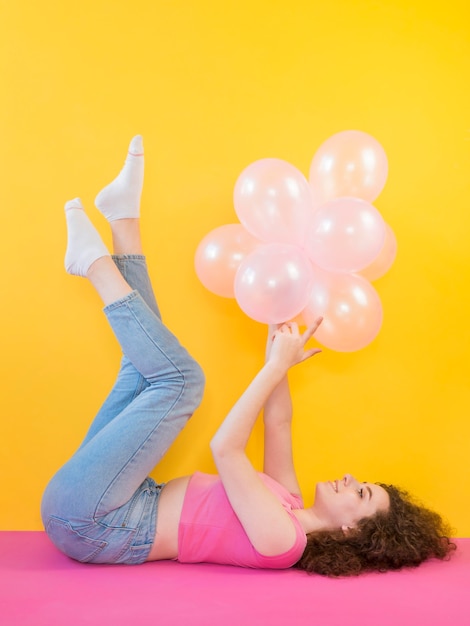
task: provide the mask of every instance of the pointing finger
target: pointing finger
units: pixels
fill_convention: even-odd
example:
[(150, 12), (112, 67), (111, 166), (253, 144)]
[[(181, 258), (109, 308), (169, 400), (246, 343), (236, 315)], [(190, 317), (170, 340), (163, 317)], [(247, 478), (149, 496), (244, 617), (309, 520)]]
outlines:
[(304, 334), (305, 342), (307, 342), (314, 334), (322, 322), (323, 321), (323, 317), (318, 317), (306, 330)]

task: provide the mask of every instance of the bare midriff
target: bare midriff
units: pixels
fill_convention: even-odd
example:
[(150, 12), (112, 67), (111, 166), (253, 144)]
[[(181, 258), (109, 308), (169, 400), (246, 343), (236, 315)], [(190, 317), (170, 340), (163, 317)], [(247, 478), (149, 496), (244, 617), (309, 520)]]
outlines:
[(171, 559), (176, 559), (178, 555), (178, 531), (186, 490), (191, 476), (185, 476), (179, 478), (173, 479), (166, 483), (161, 492), (158, 503), (155, 538), (151, 550), (147, 558), (148, 561)]

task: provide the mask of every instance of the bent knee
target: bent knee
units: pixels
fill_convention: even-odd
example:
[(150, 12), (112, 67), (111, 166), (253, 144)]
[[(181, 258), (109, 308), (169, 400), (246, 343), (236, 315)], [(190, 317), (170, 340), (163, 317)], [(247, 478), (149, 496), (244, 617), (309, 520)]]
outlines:
[(52, 477), (42, 495), (40, 508), (41, 516), (44, 526), (46, 526), (50, 518), (58, 518), (75, 523), (86, 524), (93, 520), (93, 512), (90, 511), (82, 492), (82, 497), (77, 497), (77, 484), (80, 484), (69, 471), (69, 464), (66, 464)]

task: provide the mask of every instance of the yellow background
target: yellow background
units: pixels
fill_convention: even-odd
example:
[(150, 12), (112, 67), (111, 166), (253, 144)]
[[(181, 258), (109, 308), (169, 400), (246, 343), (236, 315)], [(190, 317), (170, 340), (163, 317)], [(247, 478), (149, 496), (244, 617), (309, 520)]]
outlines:
[[(105, 220), (92, 207), (95, 193), (119, 171), (131, 136), (142, 132), (146, 148), (146, 181), (143, 199), (143, 224), (149, 264), (165, 320), (202, 363), (209, 380), (203, 404), (154, 476), (162, 480), (198, 469), (213, 470), (207, 443), (218, 424), (262, 361), (266, 329), (241, 313), (235, 302), (212, 295), (196, 279), (193, 262), (195, 249), (204, 235), (217, 226), (236, 221), (231, 195), (238, 174), (250, 163), (265, 156), (285, 159), (307, 174), (313, 153), (326, 138), (341, 130), (358, 129), (376, 136), (388, 155), (390, 170), (387, 185), (375, 204), (398, 236), (399, 254), (391, 271), (376, 283), (386, 313), (381, 333), (369, 348), (348, 355), (326, 351), (292, 373), (296, 413), (294, 432), (299, 473), (306, 500), (312, 499), (314, 480), (337, 478), (349, 470), (363, 480), (395, 482), (418, 494), (421, 499), (447, 516), (458, 536), (470, 535), (468, 510), (470, 450), (469, 332), (470, 14), (467, 1), (359, 0), (300, 1), (270, 0), (159, 0), (0, 1), (1, 90), (0, 127), (1, 293), (1, 528), (6, 529), (40, 529), (39, 500), (48, 479), (78, 445), (115, 376), (120, 352), (100, 310), (100, 302), (87, 282), (64, 273), (65, 226), (62, 211), (64, 201), (79, 194), (109, 244)], [(261, 429), (257, 429), (249, 449), (256, 463), (261, 459)]]

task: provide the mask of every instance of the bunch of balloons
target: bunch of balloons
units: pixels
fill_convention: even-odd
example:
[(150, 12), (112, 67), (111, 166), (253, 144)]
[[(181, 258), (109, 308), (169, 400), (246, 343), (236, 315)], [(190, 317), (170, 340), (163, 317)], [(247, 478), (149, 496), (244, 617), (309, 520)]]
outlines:
[(323, 143), (313, 157), (308, 180), (291, 164), (283, 160), (271, 158), (256, 161), (243, 170), (235, 184), (234, 195), (235, 210), (240, 222), (221, 226), (207, 234), (199, 244), (195, 257), (196, 273), (205, 287), (217, 295), (236, 298), (240, 307), (249, 317), (260, 322), (273, 324), (296, 319), (308, 325), (321, 314), (324, 319), (315, 336), (321, 344), (335, 351), (356, 351), (368, 345), (379, 332), (382, 321), (382, 304), (371, 282), (380, 277), (391, 267), (396, 254), (396, 240), (392, 230), (372, 204), (385, 185), (388, 169), (386, 153), (375, 138), (363, 132), (350, 130), (335, 134)]

